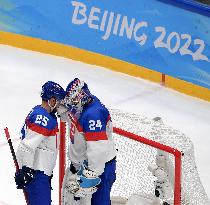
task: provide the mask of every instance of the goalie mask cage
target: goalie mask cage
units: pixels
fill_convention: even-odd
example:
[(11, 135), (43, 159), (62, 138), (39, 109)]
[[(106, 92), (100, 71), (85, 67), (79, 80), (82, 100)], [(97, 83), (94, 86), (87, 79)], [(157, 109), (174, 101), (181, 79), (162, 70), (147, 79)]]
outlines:
[[(165, 162), (164, 171), (167, 175), (168, 181), (171, 187), (172, 198), (168, 199), (161, 198), (161, 202), (169, 200), (171, 205), (210, 205), (209, 200), (202, 185), (196, 166), (194, 155), (194, 150), (192, 142), (182, 133), (164, 124), (160, 118), (149, 119), (149, 118), (139, 115), (125, 112), (118, 110), (110, 110), (112, 121), (114, 126), (113, 131), (113, 138), (114, 138), (117, 150), (117, 171), (116, 169), (117, 178), (112, 188), (111, 194), (113, 205), (126, 204), (127, 200), (133, 195), (153, 201), (155, 198), (155, 190), (154, 181), (158, 179), (148, 170), (148, 166), (152, 164), (157, 165), (157, 156), (162, 154), (165, 158)], [(59, 166), (59, 204), (61, 204), (61, 187), (65, 169), (69, 164), (66, 154), (67, 153), (68, 139), (67, 134), (69, 131), (64, 122), (60, 122), (60, 143)]]

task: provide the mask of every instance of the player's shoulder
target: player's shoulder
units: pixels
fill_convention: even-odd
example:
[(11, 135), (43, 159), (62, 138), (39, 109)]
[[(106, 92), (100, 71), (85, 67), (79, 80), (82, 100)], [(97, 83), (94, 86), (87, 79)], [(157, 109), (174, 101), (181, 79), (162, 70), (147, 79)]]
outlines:
[(33, 107), (30, 112), (29, 111), (28, 117), (34, 117), (32, 116), (42, 115), (47, 117), (51, 117), (50, 113), (48, 113), (46, 109), (45, 109), (40, 105), (36, 105), (38, 106)]
[(27, 117), (27, 121), (30, 123), (32, 123), (45, 127), (53, 127), (57, 125), (57, 119), (55, 115), (48, 113), (46, 109), (45, 109), (40, 105), (38, 105), (33, 108), (32, 109), (28, 115)]
[(109, 114), (109, 111), (105, 105), (96, 97), (94, 96), (95, 97), (94, 100), (96, 103), (95, 102), (96, 106), (96, 110), (95, 108), (96, 112), (97, 112), (101, 113), (106, 116), (110, 115)]
[(108, 114), (109, 116), (109, 112), (108, 110), (105, 106), (105, 105), (101, 103), (101, 102), (97, 97), (93, 96), (93, 100), (88, 106), (85, 110), (84, 108), (83, 118), (87, 119), (102, 118), (107, 118)]

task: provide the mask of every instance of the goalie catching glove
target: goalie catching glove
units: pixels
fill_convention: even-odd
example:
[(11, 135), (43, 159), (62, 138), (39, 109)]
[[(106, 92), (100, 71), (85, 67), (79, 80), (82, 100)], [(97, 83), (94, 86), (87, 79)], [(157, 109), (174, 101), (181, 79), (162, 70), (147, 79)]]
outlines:
[(101, 179), (96, 175), (94, 171), (90, 170), (89, 170), (83, 165), (81, 165), (80, 170), (76, 173), (75, 174), (71, 174), (68, 178), (65, 185), (65, 188), (76, 197), (84, 197), (88, 195), (91, 195), (97, 191), (97, 185), (99, 185), (101, 181)]

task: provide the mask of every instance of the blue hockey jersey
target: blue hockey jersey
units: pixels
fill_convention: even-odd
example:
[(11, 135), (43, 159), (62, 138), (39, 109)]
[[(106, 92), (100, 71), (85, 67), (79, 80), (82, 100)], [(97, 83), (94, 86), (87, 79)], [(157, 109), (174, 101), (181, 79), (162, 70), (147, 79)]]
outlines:
[(58, 134), (58, 126), (57, 119), (54, 113), (48, 113), (41, 105), (37, 105), (39, 106), (34, 107), (31, 111), (26, 118), (25, 122), (21, 131), (21, 142), (18, 147), (17, 154), (17, 159), (20, 167), (25, 166), (29, 167), (35, 170), (43, 171), (46, 175), (50, 176), (51, 175), (55, 165), (57, 155), (58, 143), (57, 132)]
[(112, 138), (112, 123), (108, 109), (101, 103), (97, 97), (93, 96), (93, 101), (84, 107), (79, 119), (73, 119), (69, 118), (70, 129), (69, 134), (70, 138), (69, 151), (69, 160), (73, 163), (75, 167), (79, 167), (83, 163), (84, 159), (88, 161), (88, 168), (94, 171), (99, 175), (103, 173), (105, 165), (105, 163), (109, 161), (115, 157), (116, 153), (115, 144)]

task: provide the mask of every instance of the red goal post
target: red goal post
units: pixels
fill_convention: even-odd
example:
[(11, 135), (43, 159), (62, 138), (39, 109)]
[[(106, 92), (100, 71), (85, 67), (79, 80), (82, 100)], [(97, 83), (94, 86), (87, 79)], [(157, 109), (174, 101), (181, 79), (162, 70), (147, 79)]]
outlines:
[(61, 121), (60, 122), (60, 139), (59, 156), (59, 205), (61, 205), (61, 198), (62, 192), (61, 194), (62, 188), (62, 184), (65, 173), (66, 165), (66, 150), (67, 152), (66, 147), (67, 147), (66, 144), (66, 123)]

